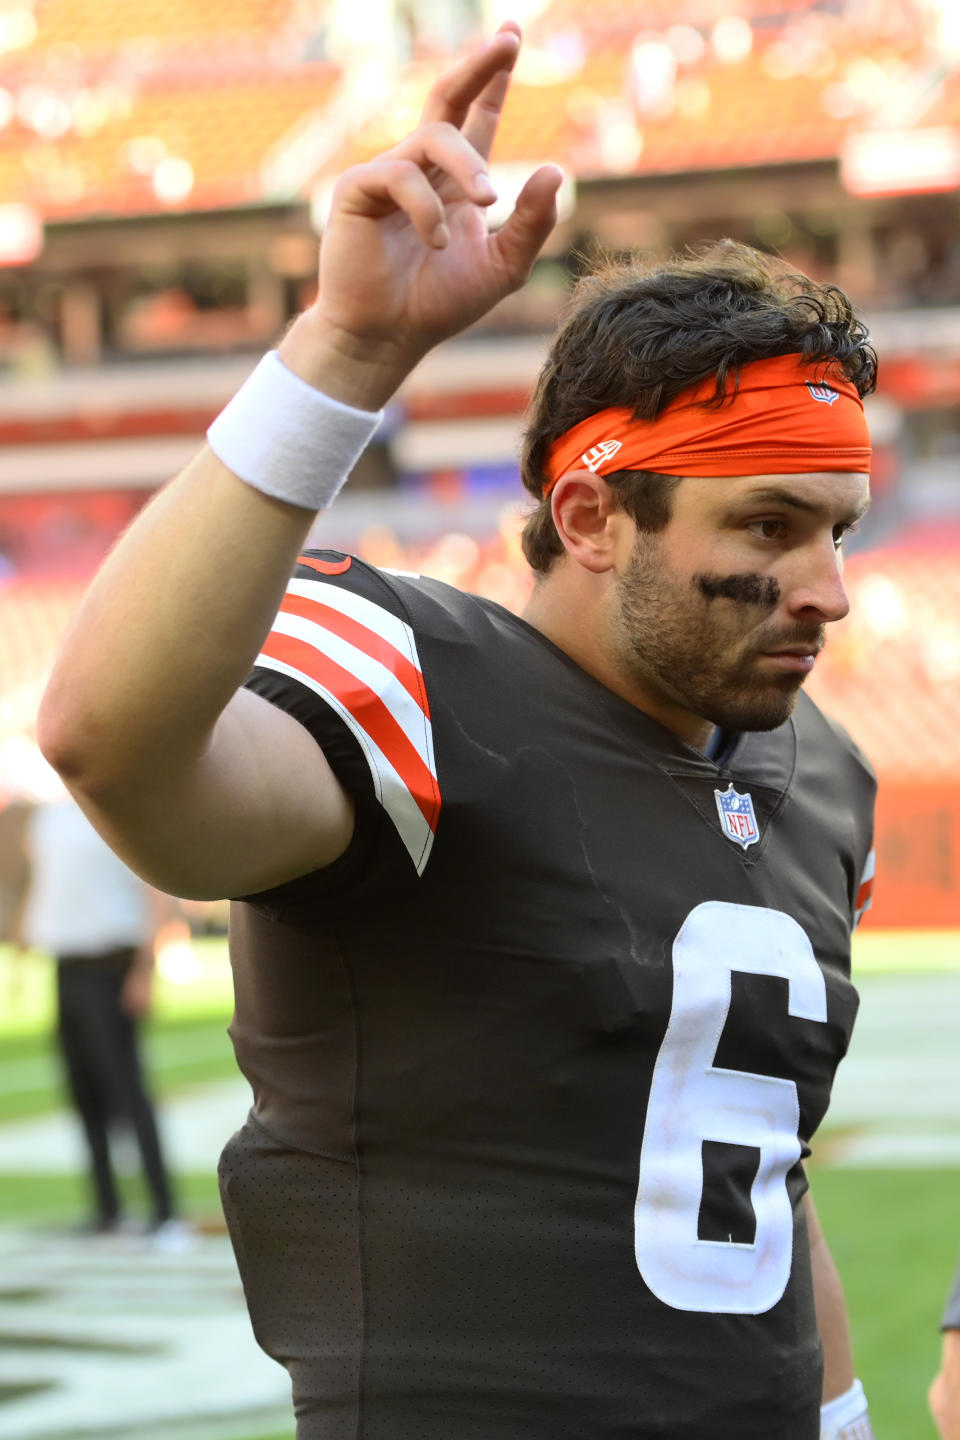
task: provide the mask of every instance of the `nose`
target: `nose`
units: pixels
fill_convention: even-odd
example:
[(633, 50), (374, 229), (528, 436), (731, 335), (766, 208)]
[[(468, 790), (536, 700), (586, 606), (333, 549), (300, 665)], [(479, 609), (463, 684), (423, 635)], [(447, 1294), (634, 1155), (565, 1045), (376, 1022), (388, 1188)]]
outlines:
[(850, 603), (843, 579), (843, 553), (835, 547), (831, 538), (828, 545), (818, 544), (815, 550), (811, 547), (797, 556), (798, 566), (794, 581), (788, 592), (787, 598), (789, 611), (798, 618), (816, 619), (817, 623), (830, 623), (844, 618), (849, 613)]

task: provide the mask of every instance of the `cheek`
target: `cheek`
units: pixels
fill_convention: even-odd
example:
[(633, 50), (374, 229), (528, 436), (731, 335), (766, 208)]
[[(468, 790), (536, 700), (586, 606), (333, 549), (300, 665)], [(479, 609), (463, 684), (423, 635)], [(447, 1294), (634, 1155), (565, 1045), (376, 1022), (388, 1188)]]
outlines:
[(698, 573), (693, 578), (693, 586), (706, 601), (727, 601), (742, 607), (772, 609), (779, 603), (781, 591), (778, 582), (771, 576), (754, 573), (738, 573), (728, 574)]

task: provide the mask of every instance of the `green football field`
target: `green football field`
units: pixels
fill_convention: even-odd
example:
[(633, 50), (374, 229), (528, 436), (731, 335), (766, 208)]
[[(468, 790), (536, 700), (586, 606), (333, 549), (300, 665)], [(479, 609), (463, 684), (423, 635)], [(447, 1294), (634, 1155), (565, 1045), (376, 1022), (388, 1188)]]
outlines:
[[(960, 1248), (960, 1173), (950, 1155), (926, 1168), (841, 1167), (813, 1162), (810, 1172), (819, 1212), (847, 1292), (858, 1372), (868, 1394), (878, 1440), (935, 1440), (926, 1409), (925, 1392), (936, 1367), (939, 1347), (938, 1319)], [(157, 1007), (146, 1038), (154, 1089), (163, 1100), (183, 1095), (200, 1085), (236, 1074), (226, 1028), (231, 1007), (223, 941), (199, 941), (192, 972), (174, 964), (158, 984)], [(0, 1123), (49, 1113), (61, 1105), (48, 1037), (51, 1010), (50, 965), (39, 955), (16, 960), (0, 948)], [(920, 1008), (925, 993), (956, 972), (960, 997), (960, 934), (865, 932), (856, 941), (855, 970), (865, 997), (907, 971)], [(0, 1176), (0, 1223), (69, 1222), (82, 1211), (82, 1193), (77, 1177), (25, 1173)], [(212, 1172), (177, 1176), (185, 1211), (207, 1226), (219, 1223), (219, 1202)], [(290, 1440), (291, 1432), (256, 1437), (239, 1428), (232, 1440)]]

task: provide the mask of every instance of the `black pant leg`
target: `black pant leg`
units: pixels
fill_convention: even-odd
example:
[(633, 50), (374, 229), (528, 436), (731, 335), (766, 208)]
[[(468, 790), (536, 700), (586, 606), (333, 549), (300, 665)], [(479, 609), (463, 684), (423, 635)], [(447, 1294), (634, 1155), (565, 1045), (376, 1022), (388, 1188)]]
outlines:
[(171, 1217), (173, 1210), (170, 1184), (164, 1163), (154, 1109), (146, 1088), (139, 1052), (138, 1025), (122, 1006), (123, 984), (136, 956), (132, 947), (91, 960), (75, 961), (60, 968), (83, 974), (77, 986), (83, 993), (83, 1040), (90, 1052), (90, 1067), (97, 1093), (102, 1096), (105, 1116), (128, 1121), (135, 1133), (152, 1202), (154, 1221), (161, 1222)]
[(102, 1028), (97, 1013), (103, 1001), (100, 987), (86, 965), (62, 960), (57, 969), (58, 1018), (57, 1035), (70, 1095), (83, 1127), (90, 1162), (89, 1177), (92, 1184), (96, 1222), (108, 1226), (119, 1217), (120, 1201), (111, 1163), (108, 1136), (110, 1098), (102, 1078), (97, 1056), (97, 1038)]
[(123, 1008), (118, 996), (116, 1043), (113, 1053), (116, 1069), (112, 1078), (118, 1113), (125, 1115), (133, 1127), (138, 1142), (145, 1178), (151, 1195), (154, 1222), (160, 1223), (172, 1217), (173, 1205), (170, 1182), (163, 1156), (154, 1107), (146, 1087), (140, 1055), (137, 1023)]

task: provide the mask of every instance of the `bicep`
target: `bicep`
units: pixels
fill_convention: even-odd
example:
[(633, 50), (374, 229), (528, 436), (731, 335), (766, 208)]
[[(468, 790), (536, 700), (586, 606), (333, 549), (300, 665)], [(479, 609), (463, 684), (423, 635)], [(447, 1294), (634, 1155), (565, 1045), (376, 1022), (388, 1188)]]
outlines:
[(331, 863), (344, 852), (353, 834), (354, 804), (334, 775), (319, 745), (296, 719), (251, 692), (239, 690), (222, 713), (203, 755), (187, 770), (163, 775), (161, 758), (153, 781), (107, 803), (80, 796), (84, 808), (118, 854), (149, 882), (168, 894), (208, 900), (259, 892)]

